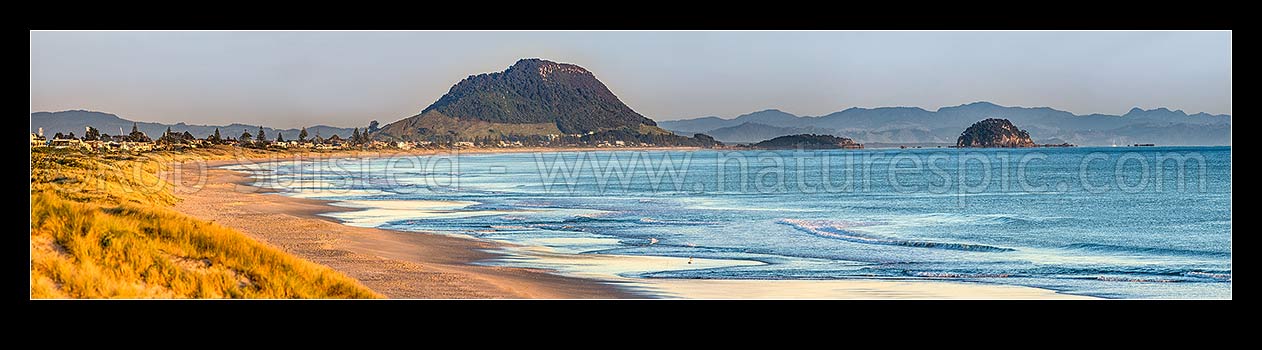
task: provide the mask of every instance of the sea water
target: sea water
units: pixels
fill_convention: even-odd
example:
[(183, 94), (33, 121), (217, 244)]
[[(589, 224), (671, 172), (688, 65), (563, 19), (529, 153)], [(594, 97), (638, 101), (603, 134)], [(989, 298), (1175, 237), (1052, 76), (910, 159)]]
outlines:
[[(562, 253), (658, 256), (755, 262), (702, 268), (622, 272), (628, 278), (770, 279), (920, 279), (1031, 286), (1072, 294), (1111, 298), (1231, 298), (1231, 147), (1083, 147), (1079, 148), (729, 151), (611, 151), (469, 154), (265, 162), (234, 167), (252, 172), (258, 184), (288, 195), (332, 200), (358, 211), (328, 214), (349, 224), (396, 230), (461, 235), (548, 248)], [(528, 260), (508, 259), (491, 263), (529, 265)]]

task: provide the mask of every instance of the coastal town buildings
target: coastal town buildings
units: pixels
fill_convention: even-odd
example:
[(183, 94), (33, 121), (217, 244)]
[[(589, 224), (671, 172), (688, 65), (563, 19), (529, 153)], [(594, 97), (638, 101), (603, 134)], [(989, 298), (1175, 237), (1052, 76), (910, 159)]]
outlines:
[(55, 138), (49, 141), (49, 146), (55, 148), (59, 149), (63, 149), (81, 146), (81, 141), (77, 139), (73, 138)]
[(324, 139), (318, 133), (312, 138), (301, 137), (297, 140), (286, 140), (282, 137), (268, 140), (253, 135), (251, 130), (245, 130), (241, 138), (222, 137), (218, 131), (203, 138), (196, 138), (187, 131), (168, 130), (152, 140), (133, 124), (132, 132), (125, 134), (107, 135), (90, 126), (85, 127), (83, 137), (77, 137), (72, 133), (66, 136), (60, 133), (50, 138), (43, 138), (42, 129), (30, 135), (30, 148), (49, 147), (61, 149), (69, 148), (97, 152), (146, 152), (160, 150), (176, 151), (189, 148), (199, 148), (222, 145), (250, 148), (302, 149), (324, 151), (356, 149), (363, 150), (402, 150), (443, 148), (459, 148), (464, 149), (484, 147), (505, 148), (564, 146), (624, 147), (651, 146), (651, 143), (617, 140), (588, 141), (575, 139), (592, 133), (565, 135), (550, 134), (537, 138), (508, 137), (504, 138), (481, 138), (474, 140), (462, 140), (458, 139), (394, 141), (375, 140), (363, 133), (360, 137), (343, 138), (337, 134)]
[(31, 133), (30, 141), (30, 145), (32, 148), (41, 147), (47, 147), (48, 143), (46, 139), (42, 136), (42, 128), (40, 134)]

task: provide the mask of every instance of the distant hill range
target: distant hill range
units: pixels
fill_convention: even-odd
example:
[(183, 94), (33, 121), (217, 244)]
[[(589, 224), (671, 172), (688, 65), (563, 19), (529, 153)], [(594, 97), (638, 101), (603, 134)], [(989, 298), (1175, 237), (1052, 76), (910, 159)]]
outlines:
[(955, 144), (961, 131), (976, 122), (990, 118), (1006, 119), (1024, 128), (1035, 142), (1042, 144), (1066, 142), (1081, 145), (1105, 145), (1143, 143), (1166, 145), (1230, 145), (1231, 115), (1189, 114), (1182, 111), (1163, 108), (1144, 110), (1136, 108), (1121, 116), (1100, 114), (1078, 115), (1046, 107), (1006, 107), (987, 102), (976, 102), (932, 111), (911, 107), (852, 108), (818, 117), (799, 116), (773, 109), (746, 114), (730, 119), (711, 117), (659, 122), (658, 126), (682, 135), (705, 133), (720, 141), (731, 143), (752, 143), (780, 136), (800, 134), (827, 134), (848, 137), (862, 143), (901, 144)]
[(654, 121), (639, 114), (623, 103), (592, 73), (580, 66), (537, 59), (521, 59), (504, 71), (469, 76), (453, 86), (450, 91), (416, 115), (389, 124), (373, 135), (376, 139), (418, 141), (539, 140), (569, 135), (573, 138), (565, 142), (635, 141), (659, 144), (685, 144), (698, 142), (687, 135), (679, 136), (658, 127)]
[[(1037, 144), (1117, 145), (1151, 143), (1161, 145), (1229, 145), (1231, 141), (1231, 115), (1190, 114), (1165, 108), (1146, 110), (1136, 108), (1121, 116), (1100, 114), (1078, 115), (1046, 107), (1005, 107), (983, 101), (931, 111), (912, 107), (853, 108), (817, 117), (799, 116), (773, 109), (746, 114), (730, 119), (711, 117), (659, 122), (644, 117), (623, 103), (593, 74), (579, 66), (538, 59), (522, 59), (503, 72), (473, 75), (454, 85), (448, 93), (416, 115), (389, 124), (370, 133), (379, 140), (449, 141), (506, 140), (551, 140), (561, 135), (555, 143), (637, 142), (661, 145), (710, 146), (714, 140), (729, 143), (752, 143), (790, 135), (815, 134), (845, 137), (866, 145), (955, 145), (962, 130), (983, 119), (1000, 118), (1021, 126)], [(83, 135), (86, 125), (110, 135), (130, 131), (133, 123), (147, 135), (159, 135), (169, 127), (174, 132), (188, 132), (201, 139), (218, 129), (224, 137), (238, 137), (244, 130), (255, 134), (260, 126), (236, 123), (227, 125), (201, 125), (136, 122), (103, 112), (75, 110), (31, 113), (30, 132), (36, 132), (41, 126), (49, 137), (57, 133)], [(350, 136), (353, 129), (319, 125), (306, 128), (310, 137)], [(296, 139), (300, 129), (263, 128), (270, 139), (280, 132), (287, 139)], [(699, 132), (714, 138), (695, 137)]]
[[(68, 134), (72, 132), (78, 137), (84, 136), (86, 126), (91, 126), (108, 135), (119, 135), (121, 129), (124, 134), (130, 132), (134, 122), (138, 129), (151, 137), (157, 138), (169, 128), (174, 132), (182, 133), (186, 131), (198, 138), (204, 138), (212, 134), (217, 127), (222, 136), (236, 138), (244, 131), (248, 131), (252, 134), (258, 133), (259, 125), (249, 125), (236, 123), (227, 125), (191, 125), (183, 123), (171, 124), (148, 122), (137, 122), (125, 119), (109, 113), (81, 110), (71, 110), (58, 112), (36, 112), (31, 114), (30, 132), (36, 132), (42, 127), (46, 136), (50, 137), (58, 133)], [(320, 125), (307, 127), (308, 136), (313, 138), (318, 134), (325, 138), (335, 135), (345, 138), (352, 134), (353, 128), (342, 128)], [(274, 139), (279, 131), (285, 139), (297, 140), (300, 129), (279, 129), (264, 127), (264, 131), (269, 138)]]

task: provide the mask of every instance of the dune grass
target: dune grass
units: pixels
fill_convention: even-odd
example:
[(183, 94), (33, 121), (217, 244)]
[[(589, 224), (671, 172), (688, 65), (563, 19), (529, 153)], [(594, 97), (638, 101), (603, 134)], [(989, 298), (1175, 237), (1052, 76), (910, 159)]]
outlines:
[(38, 149), (31, 153), (31, 298), (381, 298), (355, 280), (327, 267), (301, 259), (251, 239), (238, 231), (184, 215), (168, 208), (179, 199), (158, 175), (171, 162), (191, 158), (222, 158), (241, 155), (241, 150), (217, 149), (178, 152), (158, 152), (142, 155), (103, 155), (64, 150)]

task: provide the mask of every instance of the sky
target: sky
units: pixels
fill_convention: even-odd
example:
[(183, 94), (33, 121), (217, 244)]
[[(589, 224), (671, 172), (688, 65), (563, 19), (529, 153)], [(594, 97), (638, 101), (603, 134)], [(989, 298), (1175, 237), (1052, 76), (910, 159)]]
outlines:
[(415, 115), (468, 75), (504, 70), (520, 58), (540, 58), (579, 65), (591, 71), (633, 110), (658, 121), (709, 116), (729, 117), (772, 108), (800, 115), (818, 116), (852, 107), (913, 106), (932, 110), (981, 100), (1009, 106), (1045, 106), (1081, 114), (1122, 114), (1133, 107), (1181, 109), (1189, 113), (1231, 114), (1231, 31), (1156, 32), (826, 31), (812, 32), (790, 31), (648, 31), (457, 32), (217, 31), (173, 32), (143, 31), (34, 31), (30, 33), (31, 111), (92, 110), (113, 113), (130, 120), (195, 124), (260, 123), (284, 128), (321, 124), (352, 128), (378, 119), (383, 124)]

